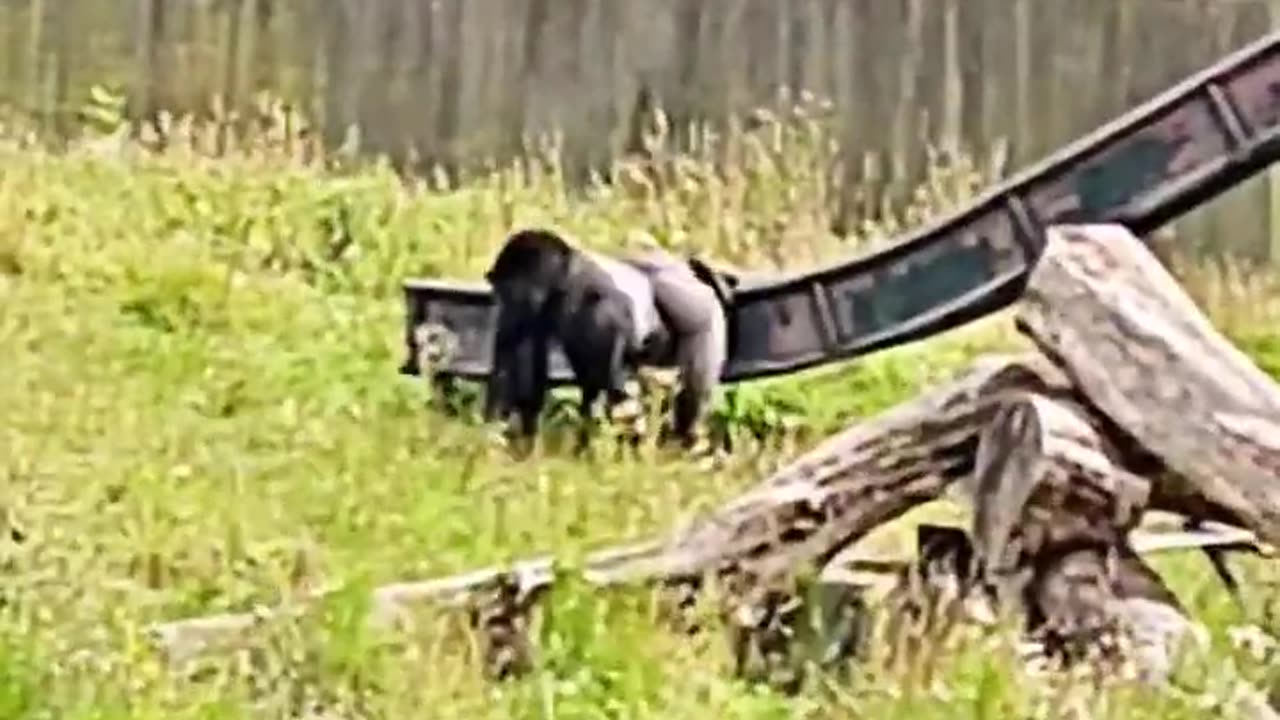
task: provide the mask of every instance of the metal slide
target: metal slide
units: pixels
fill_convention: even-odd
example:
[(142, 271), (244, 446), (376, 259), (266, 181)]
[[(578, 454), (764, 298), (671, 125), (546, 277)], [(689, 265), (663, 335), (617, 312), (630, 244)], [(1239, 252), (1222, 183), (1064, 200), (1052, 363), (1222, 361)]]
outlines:
[[(967, 208), (910, 234), (884, 250), (821, 268), (740, 287), (732, 311), (738, 330), (724, 374), (725, 383), (780, 374), (850, 358), (932, 335), (989, 314), (1016, 301), (1042, 249), (1045, 227), (1056, 223), (1120, 222), (1140, 237), (1242, 182), (1280, 158), (1280, 34), (1274, 33), (1231, 55), (1068, 146), (975, 199)], [(486, 284), (414, 279), (405, 282), (407, 359), (400, 372), (419, 375), (417, 327), (430, 325), (447, 330), (451, 353), (433, 369), (438, 376), (482, 379), (489, 371), (493, 303)], [(560, 349), (552, 349), (552, 378), (559, 385), (573, 380)]]

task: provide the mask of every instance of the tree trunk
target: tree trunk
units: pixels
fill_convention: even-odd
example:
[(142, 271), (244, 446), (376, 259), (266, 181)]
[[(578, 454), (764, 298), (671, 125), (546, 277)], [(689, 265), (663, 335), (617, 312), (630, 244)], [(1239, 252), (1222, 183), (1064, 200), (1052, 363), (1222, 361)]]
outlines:
[(1214, 328), (1165, 269), (1136, 237), (1117, 224), (1050, 227), (1046, 249), (1031, 276), (1017, 315), (1018, 327), (1063, 367), (1080, 393), (1136, 444), (1167, 467), (1185, 487), (1156, 485), (1154, 494), (1187, 494), (1188, 487), (1271, 545), (1280, 538), (1280, 388)]

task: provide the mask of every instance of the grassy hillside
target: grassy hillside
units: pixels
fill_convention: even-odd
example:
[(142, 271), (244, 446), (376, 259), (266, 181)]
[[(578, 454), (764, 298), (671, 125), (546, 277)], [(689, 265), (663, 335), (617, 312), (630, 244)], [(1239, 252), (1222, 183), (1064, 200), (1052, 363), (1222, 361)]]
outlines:
[[(618, 247), (640, 228), (676, 249), (695, 247), (747, 268), (805, 265), (854, 251), (963, 200), (984, 182), (970, 167), (943, 168), (907, 207), (886, 208), (842, 239), (822, 230), (843, 186), (829, 169), (831, 146), (818, 121), (803, 113), (673, 159), (661, 178), (620, 166), (612, 184), (573, 194), (560, 183), (552, 149), (456, 186), (403, 184), (387, 167), (345, 167), (320, 158), (279, 122), (215, 157), (209, 128), (179, 126), (165, 151), (106, 135), (55, 154), (10, 132), (0, 146), (0, 702), (0, 718), (213, 718), (301, 716), (313, 705), (322, 717), (537, 718), (1028, 717), (1043, 707), (1063, 709), (1019, 674), (1004, 636), (974, 639), (941, 652), (942, 677), (920, 692), (873, 669), (850, 685), (818, 682), (799, 698), (783, 698), (730, 679), (724, 641), (714, 634), (688, 639), (657, 628), (644, 592), (597, 597), (583, 588), (558, 589), (540, 630), (541, 667), (530, 677), (500, 688), (481, 681), (458, 616), (433, 616), (408, 635), (381, 635), (360, 625), (362, 589), (383, 581), (427, 577), (547, 551), (569, 558), (605, 543), (643, 537), (740, 490), (819, 436), (908, 396), (984, 351), (1018, 345), (1005, 317), (838, 368), (746, 387), (719, 411), (744, 438), (742, 455), (714, 468), (647, 448), (632, 460), (574, 459), (554, 448), (516, 462), (469, 408), (461, 419), (443, 413), (421, 382), (399, 376), (402, 278), (413, 275), (475, 276), (512, 225), (550, 222), (593, 246)], [(1098, 717), (1206, 717), (1240, 676), (1277, 687), (1276, 662), (1233, 647), (1228, 630), (1249, 623), (1279, 629), (1275, 567), (1249, 564), (1250, 607), (1234, 608), (1198, 558), (1161, 558), (1160, 567), (1213, 633), (1213, 654), (1182, 672), (1179, 693), (1163, 701), (1135, 692), (1089, 698)], [(139, 628), (155, 620), (269, 604), (310, 585), (338, 581), (351, 587), (311, 615), (272, 634), (257, 652), (225, 658), (196, 679), (170, 677), (138, 637)], [(1188, 282), (1225, 328), (1272, 372), (1280, 372), (1272, 287), (1264, 277), (1186, 267)]]

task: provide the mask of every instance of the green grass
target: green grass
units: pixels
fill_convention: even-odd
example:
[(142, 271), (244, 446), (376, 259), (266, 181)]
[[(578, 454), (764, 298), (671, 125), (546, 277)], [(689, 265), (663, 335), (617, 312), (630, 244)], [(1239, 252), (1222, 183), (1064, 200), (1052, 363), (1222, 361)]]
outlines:
[[(550, 551), (568, 559), (607, 543), (646, 537), (739, 491), (823, 435), (904, 399), (986, 351), (1019, 345), (1006, 317), (835, 368), (743, 387), (732, 417), (744, 440), (741, 455), (714, 469), (647, 447), (638, 459), (574, 458), (551, 447), (525, 461), (515, 460), (469, 408), (462, 418), (442, 413), (422, 382), (399, 376), (402, 278), (415, 275), (474, 277), (513, 224), (552, 222), (591, 246), (616, 247), (641, 228), (675, 249), (697, 248), (747, 268), (805, 265), (857, 250), (961, 201), (983, 182), (969, 167), (942, 167), (908, 207), (867, 217), (848, 238), (825, 232), (842, 186), (833, 178), (829, 142), (819, 121), (803, 114), (674, 158), (658, 179), (621, 165), (614, 184), (576, 193), (565, 190), (550, 152), (451, 188), (403, 183), (386, 167), (327, 168), (298, 148), (296, 138), (268, 133), (220, 158), (190, 147), (203, 130), (194, 128), (162, 153), (103, 137), (56, 154), (11, 138), (0, 145), (0, 680), (0, 718), (194, 718), (287, 717), (314, 700), (342, 717), (531, 718), (1027, 717), (1044, 698), (1018, 670), (1001, 635), (939, 651), (940, 678), (930, 693), (872, 666), (849, 685), (818, 681), (795, 699), (732, 680), (725, 641), (715, 633), (689, 638), (663, 630), (644, 591), (598, 595), (575, 585), (557, 589), (538, 628), (539, 666), (531, 676), (501, 687), (482, 680), (460, 616), (429, 615), (409, 634), (381, 634), (360, 624), (364, 589), (381, 582), (434, 576)], [(1233, 650), (1225, 633), (1237, 623), (1268, 623), (1275, 634), (1276, 568), (1248, 564), (1251, 607), (1243, 613), (1229, 603), (1198, 558), (1160, 558), (1159, 567), (1214, 634), (1212, 657), (1183, 674), (1183, 691), (1167, 700), (1129, 691), (1094, 698), (1099, 717), (1204, 717), (1203, 703), (1239, 675), (1276, 688), (1275, 662)], [(348, 587), (310, 615), (270, 633), (255, 653), (226, 655), (200, 678), (169, 676), (138, 634), (151, 621), (273, 603), (308, 586), (337, 581)], [(1265, 281), (1200, 269), (1190, 284), (1228, 331), (1271, 372), (1280, 371), (1280, 347)]]

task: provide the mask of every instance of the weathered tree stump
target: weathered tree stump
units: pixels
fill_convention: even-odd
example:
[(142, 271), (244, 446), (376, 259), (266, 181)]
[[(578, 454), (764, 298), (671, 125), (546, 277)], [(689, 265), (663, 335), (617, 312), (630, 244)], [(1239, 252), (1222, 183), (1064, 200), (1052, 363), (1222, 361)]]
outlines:
[(1267, 438), (1257, 431), (1280, 419), (1280, 390), (1214, 329), (1141, 243), (1118, 226), (1052, 227), (1046, 251), (1029, 281), (1017, 324), (1068, 377), (1078, 399), (1029, 395), (1009, 400), (983, 434), (971, 486), (975, 504), (974, 535), (986, 582), (1017, 588), (1028, 627), (1047, 655), (1069, 663), (1088, 655), (1114, 669), (1122, 658), (1147, 682), (1162, 682), (1172, 664), (1172, 653), (1193, 627), (1177, 599), (1132, 547), (1130, 531), (1148, 508), (1171, 509), (1197, 518), (1222, 517), (1251, 527), (1260, 535), (1279, 532), (1280, 486), (1272, 474), (1280, 461), (1280, 438)]
[(973, 535), (985, 582), (999, 589), (1004, 578), (1027, 572), (1036, 557), (1050, 547), (1085, 542), (1105, 547), (1120, 543), (1140, 519), (1150, 494), (1150, 481), (1126, 471), (1117, 459), (1118, 453), (1104, 437), (1086, 409), (1070, 397), (1051, 398), (1040, 394), (1028, 393), (1010, 397), (984, 431), (978, 447), (975, 470), (968, 485), (974, 508)]
[(1018, 327), (1065, 370), (1075, 388), (1135, 444), (1165, 465), (1186, 486), (1178, 489), (1165, 482), (1153, 489), (1156, 495), (1199, 497), (1272, 545), (1280, 539), (1280, 388), (1242, 353), (1216, 331), (1174, 279), (1136, 237), (1117, 224), (1050, 227), (1046, 249), (1030, 277), (1017, 316)]
[(891, 665), (930, 677), (934, 663), (929, 647), (943, 640), (961, 621), (962, 608), (972, 602), (991, 602), (1022, 615), (1032, 636), (1039, 639), (1047, 654), (1069, 661), (1079, 659), (1079, 649), (1105, 647), (1109, 638), (1127, 629), (1120, 610), (1121, 592), (1142, 594), (1176, 609), (1178, 603), (1153, 574), (1144, 574), (1145, 566), (1115, 565), (1113, 557), (1133, 558), (1127, 547), (1127, 532), (1137, 524), (1149, 496), (1149, 482), (1125, 469), (1093, 417), (1069, 392), (1008, 392), (980, 435), (973, 471), (961, 483), (974, 508), (972, 542), (959, 530), (934, 529), (921, 537), (917, 562), (903, 573), (899, 584), (887, 598), (886, 618)]

